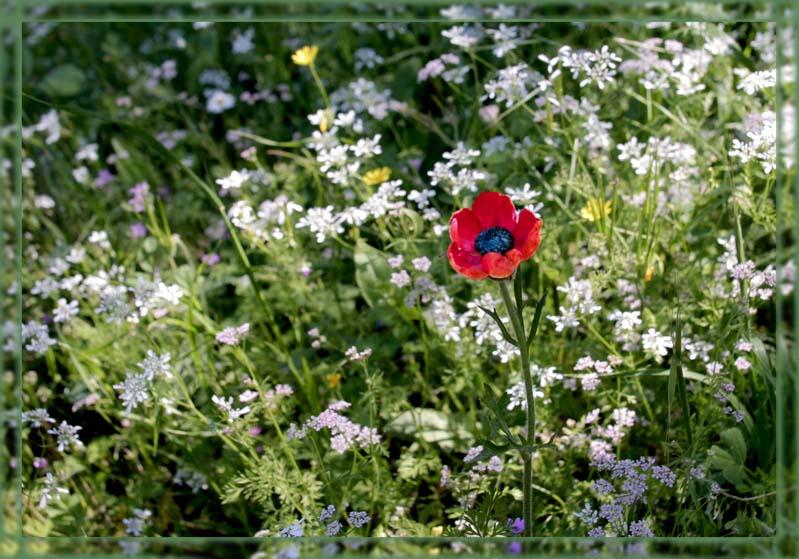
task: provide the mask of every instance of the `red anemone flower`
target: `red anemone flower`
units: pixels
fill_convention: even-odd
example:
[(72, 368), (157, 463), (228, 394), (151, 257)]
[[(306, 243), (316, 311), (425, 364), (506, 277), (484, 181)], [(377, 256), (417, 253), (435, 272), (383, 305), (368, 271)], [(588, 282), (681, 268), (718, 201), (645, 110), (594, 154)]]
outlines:
[(450, 222), (450, 237), (452, 242), (448, 250), (449, 262), (455, 271), (472, 279), (482, 279), (488, 277), (498, 279), (510, 277), (520, 263), (531, 258), (539, 247), (542, 222), (537, 216), (527, 209), (523, 209), (518, 215), (510, 197), (496, 192), (484, 192), (479, 195), (474, 202), (471, 209), (465, 208), (454, 213)]

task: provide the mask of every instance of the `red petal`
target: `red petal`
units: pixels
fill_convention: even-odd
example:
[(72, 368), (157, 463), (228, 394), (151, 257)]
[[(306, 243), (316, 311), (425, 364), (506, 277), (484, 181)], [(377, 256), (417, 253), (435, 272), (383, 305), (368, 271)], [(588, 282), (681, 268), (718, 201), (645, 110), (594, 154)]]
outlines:
[(448, 259), (453, 269), (457, 272), (472, 279), (484, 279), (488, 275), (481, 265), (481, 255), (476, 252), (462, 250), (457, 244), (453, 242), (448, 249)]
[(476, 199), (472, 206), (472, 209), (479, 219), (484, 230), (493, 227), (502, 227), (512, 232), (516, 226), (517, 218), (516, 209), (510, 197), (497, 192), (483, 192)]
[(504, 256), (515, 266), (516, 266), (523, 260), (521, 252), (515, 248), (507, 252)]
[(450, 237), (452, 241), (460, 246), (467, 251), (473, 251), (475, 238), (483, 230), (480, 221), (471, 209), (461, 209), (454, 213), (450, 222)]
[(519, 250), (522, 260), (528, 260), (535, 252), (540, 244), (540, 232), (543, 221), (528, 210), (524, 209), (520, 212), (518, 222), (513, 232), (515, 243), (515, 248)]
[(518, 263), (515, 263), (507, 257), (500, 254), (491, 252), (493, 253), (488, 253), (482, 257), (482, 266), (489, 276), (497, 279), (506, 278), (510, 276), (516, 268)]

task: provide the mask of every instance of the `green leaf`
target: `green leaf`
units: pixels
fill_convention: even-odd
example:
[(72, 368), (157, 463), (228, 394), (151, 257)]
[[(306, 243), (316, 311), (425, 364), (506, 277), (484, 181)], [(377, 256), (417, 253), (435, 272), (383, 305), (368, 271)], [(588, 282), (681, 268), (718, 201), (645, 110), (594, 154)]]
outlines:
[(41, 88), (46, 94), (56, 97), (69, 97), (77, 95), (82, 89), (87, 80), (84, 71), (72, 64), (65, 64), (55, 68), (46, 75), (41, 83)]
[(675, 391), (676, 390), (679, 397), (682, 410), (683, 422), (685, 428), (689, 446), (693, 446), (693, 437), (690, 419), (690, 409), (688, 405), (685, 381), (681, 359), (682, 333), (681, 319), (677, 316), (674, 332), (674, 347), (668, 381), (668, 390), (667, 394), (668, 404), (668, 430), (671, 431), (671, 414)]
[(67, 455), (60, 461), (59, 466), (60, 466), (59, 471), (60, 476), (64, 479), (68, 479), (86, 470), (87, 466), (82, 463), (77, 457)]
[(355, 273), (355, 280), (365, 301), (372, 307), (376, 306), (385, 292), (391, 274), (389, 265), (381, 252), (367, 244), (363, 239), (359, 239), (356, 244), (354, 255)]
[(504, 339), (509, 343), (517, 347), (519, 347), (515, 339), (511, 336), (503, 322), (496, 311), (497, 310), (491, 310), (485, 307), (477, 305), (478, 307), (491, 317), (496, 323), (500, 329)]
[(520, 267), (519, 269), (518, 267), (514, 275), (514, 291), (515, 303), (521, 317), (521, 310), (524, 308), (523, 295), (522, 275)]
[(732, 427), (721, 432), (720, 436), (726, 447), (732, 456), (738, 464), (743, 465), (745, 461), (747, 453), (747, 446), (743, 435), (740, 429), (736, 427)]
[(776, 407), (776, 385), (775, 370), (764, 345), (761, 339), (754, 337), (751, 341), (755, 358), (753, 361), (753, 371), (758, 373), (764, 380), (768, 388), (767, 394), (769, 402), (774, 410)]
[(671, 366), (669, 372), (667, 390), (667, 432), (671, 433), (671, 420), (673, 405), (674, 395), (676, 387), (677, 371), (677, 360), (675, 355), (672, 359)]
[(722, 470), (722, 474), (727, 481), (737, 486), (744, 481), (744, 472), (741, 466), (737, 464), (731, 464), (726, 466)]
[(536, 336), (539, 323), (547, 295), (545, 290), (542, 296), (537, 303), (535, 313), (528, 336), (527, 341), (528, 347), (532, 342)]
[[(487, 399), (480, 402), (485, 406), (484, 410), (487, 424), (491, 427), (490, 432), (490, 436), (493, 440), (500, 430), (507, 440), (515, 440), (504, 417), (503, 408), (507, 403), (508, 399), (508, 395), (504, 393), (499, 401), (489, 395)], [(493, 412), (493, 418), (492, 416), (490, 412)]]
[(397, 474), (399, 479), (405, 481), (412, 481), (417, 480), (441, 469), (441, 461), (437, 452), (433, 449), (428, 449), (428, 451), (423, 453), (418, 453), (419, 447), (418, 443), (413, 443), (407, 450), (403, 452), (397, 461)]
[(111, 437), (101, 437), (93, 440), (87, 444), (86, 449), (87, 460), (89, 464), (94, 464), (106, 459), (108, 459), (111, 454), (111, 450), (115, 443), (114, 439)]
[(736, 465), (736, 462), (730, 453), (718, 446), (714, 445), (708, 450), (708, 465), (711, 470), (722, 470), (726, 467), (732, 465)]
[(419, 437), (426, 442), (437, 444), (442, 448), (449, 450), (454, 449), (456, 441), (470, 441), (474, 438), (464, 427), (457, 424), (449, 415), (437, 410), (426, 408), (417, 408), (403, 412), (386, 425), (387, 430), (396, 434)]
[(476, 442), (476, 445), (482, 446), (483, 450), (476, 457), (473, 462), (480, 462), (489, 459), (494, 456), (501, 456), (513, 448), (513, 445), (498, 445), (491, 441), (486, 439), (481, 439)]

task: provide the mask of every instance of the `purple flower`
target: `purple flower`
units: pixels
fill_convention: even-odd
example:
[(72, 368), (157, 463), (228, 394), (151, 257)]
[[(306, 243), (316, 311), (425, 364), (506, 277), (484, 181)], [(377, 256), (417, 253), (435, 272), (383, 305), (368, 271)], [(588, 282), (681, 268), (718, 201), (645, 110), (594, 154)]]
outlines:
[(215, 339), (219, 342), (228, 345), (237, 345), (242, 337), (249, 333), (249, 322), (237, 327), (227, 327), (216, 334)]
[(334, 536), (338, 535), (342, 528), (343, 527), (341, 521), (336, 520), (326, 525), (325, 536)]
[(144, 181), (137, 184), (132, 188), (128, 190), (132, 197), (128, 202), (135, 212), (143, 212), (145, 208), (146, 197), (149, 193), (149, 184), (145, 181)]
[(601, 504), (599, 516), (605, 519), (611, 524), (623, 521), (623, 517), (624, 511), (621, 505), (616, 502)]
[(605, 535), (604, 529), (601, 527), (596, 527), (589, 530), (588, 535), (590, 537), (604, 537)]
[(137, 222), (130, 226), (129, 230), (131, 238), (140, 238), (146, 236), (148, 231), (145, 225), (141, 222)]
[(654, 466), (652, 473), (653, 477), (669, 487), (673, 487), (676, 480), (676, 476), (668, 467), (664, 466)]
[(517, 535), (523, 533), (525, 527), (525, 523), (523, 518), (518, 517), (514, 519), (508, 519), (508, 523), (510, 527), (512, 533)]
[(319, 513), (318, 519), (321, 523), (332, 518), (336, 511), (336, 507), (333, 505), (329, 505), (324, 508), (320, 514)]
[(42, 458), (35, 458), (33, 461), (33, 466), (38, 469), (44, 469), (47, 465), (47, 461), (45, 458), (41, 457)]
[(211, 253), (209, 254), (204, 254), (201, 259), (202, 263), (208, 266), (212, 266), (219, 262), (221, 257), (216, 253)]
[(629, 528), (630, 536), (635, 537), (654, 537), (654, 534), (650, 528), (645, 520), (635, 521), (631, 523)]
[(355, 528), (359, 528), (367, 524), (370, 520), (369, 516), (367, 512), (359, 511), (355, 511), (349, 513), (349, 521)]
[(305, 424), (302, 431), (297, 431), (296, 426), (293, 432), (303, 433), (306, 427), (318, 432), (324, 428), (331, 429), (331, 448), (341, 455), (354, 445), (363, 448), (367, 446), (379, 443), (381, 438), (376, 429), (358, 425), (337, 412), (350, 406), (349, 402), (337, 401), (330, 404), (327, 409), (317, 416), (312, 416)]
[(614, 487), (608, 480), (600, 479), (593, 482), (592, 489), (601, 495), (605, 495), (610, 494), (614, 492)]
[(107, 169), (101, 169), (95, 179), (95, 186), (101, 188), (105, 186), (111, 182), (116, 179), (116, 176)]

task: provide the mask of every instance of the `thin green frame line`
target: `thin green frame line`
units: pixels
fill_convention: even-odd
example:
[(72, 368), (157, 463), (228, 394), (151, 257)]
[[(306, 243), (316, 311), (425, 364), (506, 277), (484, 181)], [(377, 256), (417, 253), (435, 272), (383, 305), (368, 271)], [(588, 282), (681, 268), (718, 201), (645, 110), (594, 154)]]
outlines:
[[(628, 543), (638, 542), (643, 543), (670, 543), (679, 542), (684, 545), (728, 543), (732, 545), (772, 543), (776, 536), (704, 536), (692, 537), (688, 536), (674, 537), (666, 536), (644, 537), (604, 537), (600, 538), (584, 536), (541, 536), (529, 538), (513, 537), (486, 537), (476, 540), (472, 537), (440, 537), (436, 536), (392, 537), (374, 537), (354, 536), (346, 538), (319, 536), (303, 536), (301, 542), (336, 543), (343, 541), (369, 543), (374, 542), (403, 541), (413, 543), (475, 543), (475, 541), (493, 543), (505, 543), (517, 539), (533, 543), (552, 542), (557, 545), (563, 543), (600, 543), (605, 542)], [(278, 537), (226, 536), (222, 537), (180, 536), (161, 537), (145, 536), (136, 537), (126, 536), (24, 536), (29, 541), (39, 541), (46, 542), (76, 540), (83, 542), (112, 543), (124, 541), (156, 544), (168, 542), (183, 543), (196, 543), (210, 541), (221, 543), (244, 543), (248, 542), (285, 543), (292, 540)]]
[[(777, 382), (777, 427), (776, 438), (777, 454), (776, 458), (777, 466), (777, 495), (784, 497), (786, 492), (784, 456), (786, 443), (784, 427), (780, 421), (784, 421), (785, 391), (785, 355), (779, 348), (779, 342), (782, 337), (782, 296), (779, 286), (776, 290), (776, 322), (775, 343)], [(784, 158), (779, 143), (781, 137), (782, 125), (780, 117), (783, 113), (782, 84), (783, 48), (783, 34), (779, 21), (775, 30), (777, 39), (776, 58), (777, 79), (776, 98), (776, 112), (778, 116), (776, 123), (777, 145), (777, 182), (779, 186), (776, 191), (776, 225), (777, 285), (780, 286), (780, 265), (782, 246), (782, 205), (781, 201), (784, 189)], [(787, 520), (785, 516), (784, 504), (778, 497), (777, 502), (777, 529), (778, 544), (787, 532)]]
[[(799, 408), (799, 376), (793, 368), (794, 404), (793, 416), (794, 422), (794, 451), (797, 455), (795, 457), (794, 485), (799, 484)], [(793, 56), (794, 72), (799, 71), (799, 23), (799, 0), (794, 0), (792, 14), (793, 18), (792, 23), (794, 34)], [(794, 368), (799, 364), (799, 346), (797, 342), (799, 338), (799, 294), (795, 287), (794, 294)], [(796, 132), (799, 121), (799, 115), (796, 111), (799, 107), (799, 91), (794, 83), (794, 165), (799, 164), (799, 143)], [(799, 243), (799, 211), (795, 210), (794, 223), (794, 242)], [(794, 174), (794, 204), (799, 198), (799, 173)], [(794, 494), (795, 517), (793, 522), (799, 525), (799, 496)], [(794, 246), (794, 260), (795, 268), (799, 268), (799, 249)], [(778, 147), (782, 137), (778, 133), (777, 142)], [(786, 375), (788, 367), (784, 367)], [(778, 149), (778, 157), (781, 150)]]
[[(781, 463), (778, 459), (778, 468), (780, 467)], [(760, 20), (763, 21), (773, 21), (772, 19), (768, 19), (766, 20)], [(778, 474), (778, 483), (781, 478)], [(781, 447), (778, 446), (778, 451)], [(493, 20), (488, 20), (491, 21), (495, 21)], [(680, 539), (684, 539), (682, 538), (677, 538)], [(448, 21), (450, 20), (446, 20), (444, 21)], [(778, 437), (779, 439), (779, 435), (778, 433)], [(106, 21), (108, 20), (103, 20)], [(251, 20), (246, 20), (249, 21)]]
[[(508, 5), (518, 5), (540, 7), (556, 7), (580, 5), (580, 7), (642, 6), (640, 2), (632, 0), (552, 0), (470, 0), (464, 3), (466, 7)], [(668, 0), (664, 2), (655, 2), (659, 5), (647, 9), (654, 10), (668, 8), (672, 4), (694, 5), (703, 4), (726, 7), (738, 7), (742, 5), (749, 5), (754, 7), (767, 6), (790, 6), (794, 4), (793, 0), (719, 0)], [(31, 6), (51, 5), (56, 4), (81, 6), (108, 3), (101, 0), (62, 0), (55, 2), (44, 0), (19, 0), (24, 4)], [(182, 0), (115, 0), (114, 3), (122, 5), (169, 6), (180, 4), (190, 4), (191, 2)], [(453, 0), (403, 0), (397, 3), (404, 7), (410, 6), (427, 7), (448, 7), (453, 5)], [(252, 6), (252, 0), (213, 0), (203, 3), (207, 6)], [(325, 0), (322, 4), (350, 6), (355, 3), (351, 0)], [(319, 5), (319, 0), (292, 0), (289, 5)], [(386, 2), (378, 0), (361, 0), (359, 4), (377, 8)], [(283, 5), (287, 3), (266, 0), (258, 3), (264, 5)], [(661, 4), (670, 4), (665, 7)]]
[[(718, 16), (699, 18), (690, 15), (678, 17), (652, 14), (648, 17), (644, 15), (627, 17), (609, 16), (560, 17), (554, 16), (504, 18), (503, 23), (546, 22), (560, 22), (567, 23), (577, 21), (593, 23), (597, 22), (639, 23), (643, 21), (665, 21), (679, 23), (698, 21), (718, 23), (769, 22), (775, 20), (768, 18), (741, 18)], [(314, 21), (337, 22), (352, 22), (355, 15), (360, 22), (386, 22), (391, 23), (436, 22), (453, 24), (463, 22), (499, 22), (499, 20), (483, 17), (450, 19), (438, 16), (421, 18), (413, 16), (374, 16), (348, 13), (340, 15), (306, 16), (301, 14), (267, 17), (256, 16), (245, 19), (249, 22), (309, 22)], [(231, 16), (217, 16), (207, 15), (163, 17), (119, 14), (112, 21), (111, 16), (100, 18), (81, 16), (55, 17), (42, 16), (25, 18), (25, 22), (108, 22), (113, 21), (136, 22), (157, 22), (188, 23), (196, 21), (240, 22), (245, 20)], [(189, 2), (178, 0), (166, 3), (160, 0), (115, 0), (114, 4), (122, 6), (188, 6), (199, 12), (209, 9), (245, 6), (252, 7), (253, 3), (246, 0), (214, 0), (197, 10)], [(746, 5), (758, 7), (790, 6), (793, 0), (747, 0), (743, 2), (732, 0), (718, 0), (714, 2), (707, 0), (667, 0), (668, 8), (672, 5), (720, 5), (724, 7)], [(468, 3), (466, 7), (487, 6), (502, 4), (540, 8), (574, 6), (579, 3), (574, 0), (508, 0), (504, 1), (474, 0)], [(20, 0), (28, 6), (54, 6), (66, 8), (80, 8), (100, 5), (107, 8), (108, 2), (101, 0), (70, 1)], [(598, 7), (603, 8), (630, 7), (642, 7), (641, 3), (634, 0), (586, 0), (580, 3), (582, 8)], [(400, 5), (404, 7), (443, 7), (452, 5), (454, 0), (405, 0)], [(324, 5), (346, 8), (352, 8), (354, 2), (342, 0), (325, 0)], [(285, 7), (286, 3), (272, 1), (255, 3), (259, 7)], [(288, 5), (319, 5), (318, 0), (293, 0)], [(373, 1), (359, 3), (375, 9), (382, 3)], [(663, 7), (641, 8), (652, 12)]]
[[(481, 552), (483, 557), (501, 557), (505, 559), (521, 559), (544, 558), (553, 559), (551, 557), (583, 559), (590, 550), (555, 553), (544, 551), (521, 552), (517, 554), (511, 554), (498, 549), (492, 549), (493, 555), (487, 555), (487, 551)], [(421, 557), (436, 557), (436, 559), (462, 559), (469, 556), (468, 554), (455, 552), (449, 549), (443, 551), (439, 549), (435, 554), (425, 555), (412, 554), (408, 552), (390, 555), (392, 559), (417, 559)], [(636, 553), (619, 551), (615, 554), (629, 559), (639, 557), (643, 559), (650, 559), (667, 556), (650, 554), (646, 552)], [(763, 559), (772, 557), (781, 559), (786, 556), (762, 554), (757, 555), (748, 553), (734, 555), (734, 557), (741, 558)], [(337, 559), (363, 559), (366, 555), (351, 552), (347, 553), (339, 551), (333, 557)], [(48, 553), (46, 557), (62, 557), (66, 559), (74, 559), (75, 555), (71, 555), (67, 553)], [(161, 553), (157, 555), (144, 551), (135, 556), (141, 559), (147, 559), (151, 557), (160, 557)], [(122, 552), (114, 556), (110, 554), (102, 555), (94, 553), (90, 556), (96, 559), (106, 557), (119, 557)], [(195, 557), (187, 552), (184, 556), (175, 551), (170, 557), (185, 557), (189, 559)], [(314, 555), (309, 556), (307, 551), (303, 551), (300, 556), (305, 558), (318, 556)], [(328, 557), (320, 552), (318, 558)], [(42, 554), (30, 556), (42, 558)], [(294, 544), (299, 548), (302, 544)], [(284, 547), (291, 547), (290, 543)], [(703, 553), (702, 557), (709, 557)]]
[[(777, 263), (779, 265), (781, 245), (782, 245), (780, 232), (781, 228), (781, 196), (783, 175), (781, 150), (777, 148), (777, 175), (775, 192), (776, 212), (776, 255)], [(780, 39), (781, 31), (779, 23), (775, 26), (776, 42), (776, 58), (775, 62), (777, 76), (776, 99), (776, 136), (780, 138), (780, 117), (782, 106), (782, 77), (781, 64), (782, 60)], [(777, 427), (776, 437), (777, 455), (776, 459), (777, 463), (776, 490), (778, 496), (784, 492), (784, 479), (779, 465), (781, 461), (784, 433)], [(781, 309), (781, 296), (780, 289), (776, 288), (776, 321), (775, 346), (780, 339), (782, 314)], [(779, 351), (775, 350), (776, 354), (776, 360), (775, 364), (777, 372), (777, 417), (781, 415), (783, 403), (780, 394), (781, 381), (779, 373), (781, 360)], [(776, 536), (779, 536), (784, 530), (783, 519), (779, 512), (781, 506), (777, 498)], [(777, 264), (777, 285), (780, 286), (780, 268)]]
[[(24, 541), (23, 526), (22, 471), (22, 360), (22, 251), (23, 241), (22, 218), (22, 118), (22, 75), (23, 71), (22, 48), (22, 33), (23, 23), (19, 21), (16, 32), (17, 36), (15, 58), (16, 90), (18, 94), (15, 105), (16, 129), (17, 135), (15, 177), (15, 186), (17, 221), (17, 241), (16, 254), (17, 262), (16, 291), (17, 317), (19, 321), (17, 331), (18, 346), (16, 356), (17, 383), (16, 387), (17, 412), (17, 465), (16, 463), (18, 497), (17, 501), (18, 513), (17, 531), (20, 537), (19, 543), (21, 552), (25, 553), (27, 547)], [(18, 19), (22, 16), (23, 5), (21, 1), (16, 5)]]
[[(43, 23), (47, 22), (68, 23), (190, 23), (200, 21), (220, 23), (350, 23), (357, 14), (298, 15), (272, 16), (254, 16), (245, 18), (233, 16), (218, 16), (210, 14), (200, 17), (181, 17), (167, 18), (162, 16), (128, 15), (119, 14), (113, 18), (92, 16), (32, 16), (23, 18), (23, 23)], [(488, 19), (452, 20), (438, 17), (424, 18), (415, 17), (399, 18), (391, 18), (376, 16), (357, 17), (358, 23), (437, 23), (454, 25), (460, 23), (571, 23), (577, 21), (584, 23), (617, 23), (621, 24), (640, 23), (639, 19), (614, 16), (586, 16), (578, 20), (568, 17), (542, 16), (496, 20)], [(727, 19), (721, 18), (699, 19), (695, 17), (686, 17), (682, 18), (659, 18), (651, 21), (660, 21), (672, 23), (690, 23), (699, 21), (706, 23), (772, 23), (776, 20), (769, 18), (751, 18)]]
[[(77, 3), (67, 2), (47, 2), (43, 0), (21, 0), (17, 3), (14, 21), (18, 23), (17, 38), (17, 54), (15, 61), (19, 98), (16, 103), (18, 143), (16, 147), (17, 163), (15, 170), (15, 176), (17, 200), (17, 230), (18, 288), (17, 307), (20, 321), (18, 335), (20, 334), (22, 321), (21, 310), (21, 251), (22, 247), (21, 224), (21, 156), (22, 151), (21, 130), (21, 111), (22, 101), (21, 74), (22, 66), (21, 57), (22, 27), (23, 23), (42, 21), (79, 22), (93, 22), (110, 23), (117, 21), (136, 23), (183, 22), (179, 19), (143, 18), (139, 20), (129, 20), (125, 18), (119, 20), (101, 19), (61, 19), (27, 18), (22, 15), (23, 7), (40, 6), (44, 5), (83, 6), (93, 5), (103, 3), (91, 1)], [(735, 19), (715, 18), (702, 19), (698, 17), (674, 18), (653, 15), (647, 18), (626, 19), (612, 18), (562, 18), (508, 19), (509, 22), (539, 21), (544, 22), (564, 21), (569, 22), (578, 21), (590, 23), (625, 23), (653, 21), (670, 21), (676, 23), (691, 21), (700, 21), (712, 23), (776, 22), (782, 21), (782, 17), (770, 18)], [(777, 540), (780, 536), (779, 531), (783, 510), (778, 502), (777, 513), (777, 526), (778, 532), (775, 536), (761, 537), (726, 537), (722, 536), (705, 538), (683, 537), (670, 537), (648, 538), (641, 540), (649, 543), (680, 542), (686, 545), (701, 544), (705, 541), (727, 545), (739, 543), (755, 544), (761, 541)], [(184, 541), (221, 542), (228, 541), (230, 538), (197, 538), (169, 537), (167, 538), (109, 538), (115, 542), (122, 540), (157, 543), (162, 544), (169, 542), (179, 543)], [(793, 7), (793, 24), (795, 29), (799, 22), (796, 1), (775, 2), (751, 0), (744, 4), (757, 7), (769, 5), (774, 9)], [(309, 23), (314, 22), (332, 22), (323, 16), (307, 17), (296, 16), (286, 18), (264, 19), (249, 18), (243, 21), (253, 22), (258, 21), (279, 23), (292, 21)], [(613, 541), (612, 537), (600, 540), (589, 538), (548, 537), (539, 539), (543, 541), (604, 543)], [(66, 542), (76, 539), (85, 542), (95, 541), (99, 538), (61, 537), (38, 538), (20, 536), (22, 540), (35, 541), (42, 540)], [(398, 22), (455, 23), (453, 20), (443, 19), (404, 20), (396, 18), (374, 18), (375, 22), (380, 21)], [(416, 6), (446, 6), (452, 3), (445, 0), (408, 0), (404, 4)], [(581, 3), (585, 6), (606, 6), (610, 4), (614, 7), (631, 4), (628, 2), (611, 1), (606, 2), (589, 0)], [(205, 17), (186, 19), (185, 22), (200, 21), (236, 22), (242, 19)], [(17, 356), (18, 392), (20, 405), (17, 411), (21, 414), (21, 349)], [(158, 5), (157, 0), (134, 1), (116, 0), (115, 4), (126, 5)], [(543, 0), (535, 4), (540, 7), (571, 5), (575, 3)], [(414, 542), (439, 540), (442, 544), (456, 542), (458, 538), (412, 538)], [(238, 0), (228, 0), (210, 4), (209, 6), (235, 6), (249, 4)], [(778, 474), (777, 479), (778, 487), (782, 478), (782, 489), (784, 490), (784, 479), (779, 475), (784, 466), (778, 457), (777, 464)], [(778, 413), (776, 424), (779, 438), (782, 425), (783, 414)], [(468, 22), (480, 21), (500, 23), (500, 20), (477, 18), (462, 20)], [(799, 314), (799, 298), (795, 289), (794, 294), (794, 310)], [(795, 195), (799, 200), (799, 178), (794, 178)], [(799, 432), (799, 414), (793, 414), (796, 423), (794, 436)], [(731, 5), (740, 5), (741, 3), (730, 1), (721, 1), (714, 4)], [(498, 3), (478, 0), (471, 4), (494, 5)], [(243, 537), (230, 540), (252, 542), (258, 539)], [(794, 324), (795, 340), (799, 335), (799, 324)], [(21, 431), (18, 430), (18, 451), (21, 450)], [(781, 242), (778, 235), (777, 256), (780, 257)], [(799, 220), (793, 225), (799, 239)], [(505, 0), (505, 4), (524, 4), (514, 0)], [(784, 445), (778, 445), (777, 450), (778, 455), (784, 451)], [(799, 384), (793, 382), (798, 399), (799, 397)], [(795, 261), (799, 267), (799, 252), (795, 252)], [(797, 160), (799, 162), (799, 145), (795, 145)], [(298, 4), (311, 3), (306, 0), (294, 0)], [(185, 5), (187, 2), (175, 2), (168, 5)], [(799, 53), (799, 36), (796, 36), (796, 48)], [(671, 0), (669, 4), (683, 4), (678, 0)], [(799, 499), (796, 499), (796, 508), (799, 516)], [(317, 538), (302, 538), (306, 543)], [(18, 476), (21, 484), (21, 468), (18, 468)], [(777, 348), (777, 362), (780, 362), (779, 348)], [(778, 386), (781, 386), (779, 379), (780, 368), (778, 367)], [(799, 115), (796, 115), (797, 120), (796, 124), (799, 129)], [(778, 397), (778, 407), (784, 402)], [(21, 507), (21, 492), (17, 498)], [(22, 532), (21, 517), (18, 532)], [(781, 216), (778, 208), (777, 218), (778, 222)], [(635, 538), (627, 538), (626, 542), (632, 542)], [(778, 132), (777, 144), (782, 138)], [(778, 322), (777, 326), (778, 332), (782, 325)], [(780, 64), (776, 69), (780, 75)], [(799, 347), (795, 350), (799, 358)], [(778, 148), (778, 162), (781, 156)], [(342, 2), (329, 2), (336, 5)], [(778, 131), (781, 124), (778, 118)], [(352, 21), (351, 15), (346, 21)], [(778, 501), (781, 494), (778, 490)], [(778, 104), (780, 94), (778, 88)], [(794, 66), (799, 66), (795, 60)], [(780, 55), (778, 47), (778, 59)]]
[[(5, 453), (0, 452), (0, 493), (3, 497), (3, 512), (0, 516), (0, 540), (4, 537), (6, 530), (5, 497), (5, 474), (7, 465), (4, 457)], [(0, 49), (0, 80), (5, 81), (9, 68), (6, 54), (7, 46), (3, 45)], [(6, 263), (5, 250), (1, 250), (0, 255), (0, 292), (5, 293), (6, 289), (5, 280)], [(5, 203), (0, 208), (0, 224), (4, 224), (0, 229), (0, 245), (6, 247), (6, 232), (4, 227), (6, 214)], [(0, 86), (0, 127), (5, 123), (5, 88)], [(5, 416), (7, 412), (5, 390), (0, 390), (0, 412)], [(3, 22), (0, 26), (0, 38), (10, 31), (11, 27), (10, 22)], [(5, 421), (0, 421), (0, 440), (6, 441), (7, 430)], [(0, 363), (5, 364), (6, 351), (4, 342), (0, 347)], [(5, 324), (6, 315), (5, 310), (5, 305), (0, 305), (0, 324)], [(0, 143), (0, 159), (5, 159), (6, 149), (4, 143)], [(6, 176), (4, 172), (1, 180), (4, 189), (6, 187)], [(13, 183), (8, 182), (9, 193)], [(6, 199), (5, 192), (2, 192), (3, 199)]]

